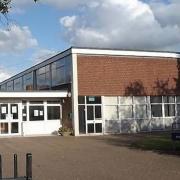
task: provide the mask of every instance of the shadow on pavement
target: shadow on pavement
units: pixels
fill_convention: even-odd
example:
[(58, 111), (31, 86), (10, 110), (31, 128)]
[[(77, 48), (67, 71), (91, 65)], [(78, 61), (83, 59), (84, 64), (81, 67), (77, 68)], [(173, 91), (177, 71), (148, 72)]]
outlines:
[(177, 141), (175, 142), (171, 140), (171, 134), (168, 132), (163, 132), (165, 133), (159, 132), (147, 133), (129, 134), (115, 135), (102, 137), (104, 138), (99, 137), (98, 139), (104, 141), (109, 144), (112, 145), (122, 147), (126, 147), (130, 149), (133, 149), (145, 151), (151, 151), (159, 154), (163, 154), (179, 156), (180, 158), (180, 141)]

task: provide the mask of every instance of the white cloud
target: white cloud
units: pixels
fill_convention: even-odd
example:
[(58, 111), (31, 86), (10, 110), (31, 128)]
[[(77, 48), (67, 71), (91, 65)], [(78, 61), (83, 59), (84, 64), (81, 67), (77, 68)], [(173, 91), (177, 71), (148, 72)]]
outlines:
[(60, 19), (60, 23), (65, 27), (67, 28), (71, 28), (73, 25), (74, 27), (74, 25), (76, 21), (76, 16), (66, 16)]
[[(88, 5), (85, 0), (84, 7), (84, 13), (82, 13), (82, 7), (81, 9), (81, 13), (78, 13), (72, 16), (67, 16), (60, 18), (61, 25), (63, 25), (65, 29), (65, 37), (72, 45), (83, 46), (103, 47), (120, 48), (145, 49), (153, 49), (155, 50), (166, 49), (168, 46), (172, 51), (176, 45), (180, 43), (180, 28), (177, 23), (170, 23), (171, 17), (162, 27), (162, 23), (157, 18), (155, 14), (150, 5), (139, 0), (97, 0), (92, 2), (95, 5)], [(180, 20), (180, 15), (178, 15), (178, 16)], [(70, 21), (72, 23), (66, 23)]]
[[(64, 36), (67, 42), (71, 45), (100, 47), (141, 49), (168, 50), (178, 50), (180, 42), (180, 13), (179, 15), (180, 7), (180, 0), (169, 0), (168, 2), (164, 0), (93, 0), (40, 0), (39, 3), (47, 4), (60, 9), (60, 11), (66, 14), (66, 16), (60, 18), (60, 23), (64, 28)], [(31, 0), (13, 0), (17, 7), (27, 7), (33, 3)], [(68, 15), (70, 11), (71, 15)]]
[(10, 29), (6, 30), (2, 29), (0, 29), (0, 52), (7, 53), (15, 53), (23, 51), (23, 50), (37, 46), (38, 44), (37, 40), (33, 37), (31, 32), (27, 26), (22, 27), (13, 25)]
[(178, 0), (171, 0), (171, 2), (170, 3), (166, 3), (163, 1), (155, 2), (157, 1), (152, 1), (150, 4), (151, 7), (153, 11), (155, 16), (160, 23), (164, 26), (169, 25), (178, 25), (180, 28), (180, 13), (179, 15), (180, 9), (180, 1)]
[(33, 64), (37, 64), (51, 57), (56, 54), (56, 51), (47, 49), (38, 49), (32, 56), (31, 61), (32, 59)]
[(11, 75), (12, 77), (12, 73), (7, 70), (3, 67), (0, 67), (0, 82), (1, 82), (6, 79), (10, 77)]

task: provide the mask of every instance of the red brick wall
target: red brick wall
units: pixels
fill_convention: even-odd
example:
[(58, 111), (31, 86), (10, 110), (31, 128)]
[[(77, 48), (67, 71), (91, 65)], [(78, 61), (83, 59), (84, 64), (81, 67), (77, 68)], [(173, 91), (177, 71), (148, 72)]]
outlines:
[(137, 57), (120, 57), (96, 56), (92, 56), (78, 55), (78, 63), (77, 61), (78, 69), (78, 85), (79, 95), (157, 95), (168, 94), (166, 95), (174, 94), (178, 94), (179, 84), (178, 77), (180, 73), (178, 70), (179, 61), (175, 59), (171, 58)]

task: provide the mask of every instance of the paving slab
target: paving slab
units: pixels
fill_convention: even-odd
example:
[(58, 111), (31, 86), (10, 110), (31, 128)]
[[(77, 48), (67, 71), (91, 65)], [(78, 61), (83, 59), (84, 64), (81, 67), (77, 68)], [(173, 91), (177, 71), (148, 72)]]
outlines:
[(33, 180), (107, 180), (153, 180), (180, 180), (180, 160), (179, 156), (175, 156), (163, 154), (159, 154), (155, 152), (138, 150), (139, 149), (132, 149), (122, 144), (115, 143), (121, 139), (123, 143), (124, 136), (110, 136), (88, 137), (67, 137), (51, 136), (49, 137), (30, 137), (8, 138), (0, 138), (0, 154), (2, 155), (3, 167), (3, 177), (12, 177), (13, 173), (13, 155), (15, 152), (18, 156), (18, 164), (19, 176), (22, 177), (25, 175), (25, 158), (26, 153), (32, 153), (33, 157)]

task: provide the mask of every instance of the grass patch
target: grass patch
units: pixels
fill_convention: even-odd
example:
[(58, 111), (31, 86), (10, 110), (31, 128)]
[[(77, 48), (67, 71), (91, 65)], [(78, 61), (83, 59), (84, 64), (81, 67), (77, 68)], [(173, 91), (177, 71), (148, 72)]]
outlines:
[(136, 148), (144, 150), (160, 151), (164, 152), (166, 151), (171, 152), (175, 149), (172, 148), (175, 147), (176, 151), (180, 151), (180, 141), (173, 142), (171, 139), (171, 134), (169, 133), (163, 133), (161, 134), (150, 134), (146, 135), (143, 137), (132, 143), (131, 146), (132, 148)]

